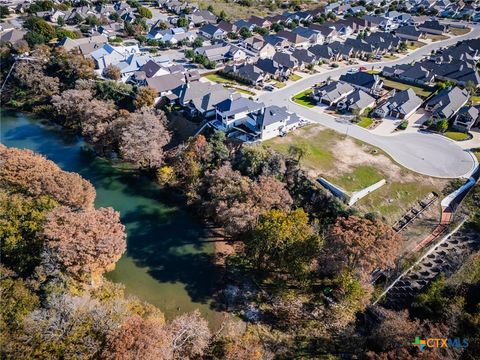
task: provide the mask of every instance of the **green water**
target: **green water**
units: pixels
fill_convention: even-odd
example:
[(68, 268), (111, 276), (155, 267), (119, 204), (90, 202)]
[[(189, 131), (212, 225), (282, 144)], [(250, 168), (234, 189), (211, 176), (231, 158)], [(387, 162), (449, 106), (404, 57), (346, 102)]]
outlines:
[(220, 315), (210, 308), (210, 302), (214, 290), (216, 269), (213, 260), (213, 245), (207, 241), (201, 224), (184, 209), (172, 200), (159, 186), (147, 179), (115, 167), (108, 161), (94, 156), (84, 148), (84, 143), (77, 137), (67, 133), (61, 129), (30, 118), (28, 114), (1, 110), (1, 142), (10, 147), (27, 148), (43, 155), (56, 163), (64, 170), (77, 172), (90, 181), (97, 188), (96, 206), (110, 206), (121, 213), (121, 220), (127, 230), (127, 252), (117, 264), (116, 269), (107, 275), (112, 281), (124, 283), (127, 293), (132, 294), (159, 307), (169, 317), (198, 308), (213, 325)]

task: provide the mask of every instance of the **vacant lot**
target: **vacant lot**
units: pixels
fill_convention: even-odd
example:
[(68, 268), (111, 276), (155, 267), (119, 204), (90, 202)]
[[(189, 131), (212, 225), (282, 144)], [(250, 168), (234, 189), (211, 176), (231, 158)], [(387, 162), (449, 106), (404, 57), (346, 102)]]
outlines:
[(450, 28), (450, 33), (453, 35), (458, 36), (466, 34), (470, 32), (470, 28)]
[(382, 77), (381, 77), (384, 83), (384, 87), (399, 90), (405, 90), (410, 88), (419, 96), (425, 98), (429, 96), (432, 92), (423, 88), (411, 85), (398, 82)]
[(357, 191), (382, 179), (386, 179), (387, 184), (358, 202), (355, 206), (360, 212), (367, 213), (372, 212), (381, 214), (389, 224), (393, 224), (411, 206), (433, 191), (439, 192), (446, 185), (447, 181), (423, 176), (412, 172), (398, 165), (380, 150), (374, 147), (351, 138), (346, 138), (340, 134), (317, 125), (310, 125), (287, 135), (286, 137), (276, 138), (266, 142), (266, 145), (282, 153), (287, 153), (291, 145), (304, 145), (307, 149), (307, 154), (302, 161), (302, 167), (306, 169), (312, 177), (317, 178), (321, 176), (350, 192)]

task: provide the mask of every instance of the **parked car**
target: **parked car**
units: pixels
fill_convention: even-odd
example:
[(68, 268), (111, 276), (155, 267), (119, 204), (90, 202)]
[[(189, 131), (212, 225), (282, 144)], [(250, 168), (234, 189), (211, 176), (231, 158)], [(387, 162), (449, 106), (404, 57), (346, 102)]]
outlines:
[(352, 74), (358, 73), (359, 72), (359, 68), (355, 68), (357, 67), (353, 68), (352, 68), (347, 71), (347, 73)]
[(270, 85), (265, 85), (263, 89), (267, 91), (273, 91), (275, 89), (274, 86)]

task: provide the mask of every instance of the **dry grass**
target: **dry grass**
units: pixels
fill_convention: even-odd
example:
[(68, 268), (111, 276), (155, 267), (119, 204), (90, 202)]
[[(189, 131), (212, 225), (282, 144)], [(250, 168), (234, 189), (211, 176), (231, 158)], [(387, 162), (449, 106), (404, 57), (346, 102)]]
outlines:
[(376, 182), (381, 179), (386, 179), (387, 184), (361, 200), (355, 205), (356, 209), (363, 213), (375, 212), (381, 214), (389, 224), (393, 224), (405, 211), (432, 191), (440, 192), (448, 181), (419, 175), (398, 165), (379, 149), (365, 143), (344, 136), (332, 130), (324, 128), (318, 125), (311, 125), (289, 134), (285, 137), (269, 140), (266, 144), (279, 152), (287, 153), (290, 146), (294, 144), (304, 144), (308, 150), (308, 154), (302, 162), (302, 166), (314, 179), (321, 176), (342, 187), (349, 192), (357, 191)]

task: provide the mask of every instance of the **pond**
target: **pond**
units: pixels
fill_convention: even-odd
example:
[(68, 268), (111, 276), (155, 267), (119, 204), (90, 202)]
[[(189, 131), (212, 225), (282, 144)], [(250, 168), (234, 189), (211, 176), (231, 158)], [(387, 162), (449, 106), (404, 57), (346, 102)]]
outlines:
[(85, 145), (79, 137), (69, 134), (60, 128), (31, 117), (27, 114), (1, 109), (1, 141), (5, 146), (30, 149), (45, 156), (67, 171), (77, 172), (94, 185), (97, 193), (96, 206), (101, 207), (109, 206), (120, 212), (122, 222), (127, 228), (127, 252), (116, 265), (116, 269), (106, 276), (113, 281), (123, 283), (128, 294), (132, 294), (159, 307), (165, 314), (167, 318), (198, 308), (214, 327), (221, 315), (210, 308), (211, 300), (215, 287), (217, 273), (214, 262), (214, 246), (207, 238), (201, 223), (196, 219), (183, 207), (151, 180), (121, 168), (109, 161), (96, 157), (90, 152), (85, 150)]

